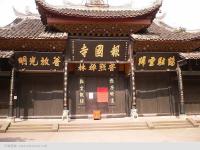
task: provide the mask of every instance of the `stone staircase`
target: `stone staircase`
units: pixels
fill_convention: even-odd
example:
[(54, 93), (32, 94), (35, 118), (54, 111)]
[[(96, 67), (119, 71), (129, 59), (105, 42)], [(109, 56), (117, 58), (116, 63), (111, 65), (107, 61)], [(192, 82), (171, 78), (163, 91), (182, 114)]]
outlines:
[(82, 131), (104, 131), (121, 130), (143, 130), (148, 129), (148, 125), (147, 127), (146, 122), (135, 122), (133, 123), (108, 123), (92, 124), (60, 124), (59, 126), (59, 130), (57, 131), (61, 132), (65, 132)]
[(52, 124), (23, 124), (11, 123), (6, 132), (52, 132), (54, 131), (53, 128), (54, 125)]
[(194, 127), (189, 121), (185, 120), (181, 121), (159, 121), (153, 122), (154, 128), (155, 129), (168, 129), (183, 128), (192, 128)]
[(97, 122), (79, 122), (59, 123), (27, 123), (29, 122), (23, 123), (5, 123), (4, 125), (0, 125), (1, 126), (0, 131), (5, 132), (64, 132), (85, 131), (99, 131), (130, 130), (145, 130), (150, 129), (154, 130), (159, 129), (165, 129), (186, 128), (190, 128), (199, 127), (200, 123), (200, 120), (193, 120), (192, 118), (188, 118), (184, 120), (169, 120), (155, 121), (157, 120), (135, 121), (107, 122), (101, 122), (101, 120)]

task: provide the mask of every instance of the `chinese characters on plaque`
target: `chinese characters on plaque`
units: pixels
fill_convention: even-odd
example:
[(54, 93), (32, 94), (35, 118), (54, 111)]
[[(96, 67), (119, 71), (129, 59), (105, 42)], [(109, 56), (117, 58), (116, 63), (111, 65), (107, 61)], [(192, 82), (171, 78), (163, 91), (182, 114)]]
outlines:
[(106, 71), (113, 72), (115, 71), (117, 67), (116, 68), (116, 64), (103, 64), (105, 63), (99, 64), (92, 63), (90, 64), (86, 64), (82, 63), (78, 65), (77, 68), (78, 71), (82, 72), (87, 71), (94, 72), (98, 71), (96, 72), (104, 72)]
[(115, 102), (115, 87), (114, 78), (109, 78), (109, 102), (112, 104), (116, 103)]
[[(99, 44), (99, 46), (98, 44), (95, 48), (95, 52), (94, 55), (96, 58), (101, 57), (103, 58), (104, 56), (104, 50), (105, 52), (104, 47), (104, 45)], [(110, 53), (111, 57), (116, 57), (114, 58), (120, 57), (120, 45), (113, 45), (112, 50), (111, 48)], [(88, 48), (86, 45), (87, 44), (83, 44), (80, 50), (80, 54), (85, 58), (87, 55), (89, 49)]]
[(72, 60), (78, 61), (80, 60), (95, 61), (93, 60), (102, 61), (117, 61), (115, 60), (125, 61), (127, 57), (128, 49), (128, 41), (124, 40), (74, 40), (73, 39), (71, 48), (72, 50)]
[(45, 53), (43, 52), (39, 53), (35, 52), (18, 52), (16, 53), (16, 57), (17, 65), (18, 69), (35, 70), (62, 70), (63, 68), (63, 58), (62, 53)]
[(85, 102), (85, 80), (82, 78), (80, 78), (79, 83), (79, 102), (80, 104), (84, 104)]
[(137, 71), (138, 70), (175, 70), (176, 68), (176, 60), (177, 62), (176, 54), (166, 53), (165, 54), (159, 53), (150, 53), (146, 54), (144, 53), (141, 53), (137, 54), (135, 63)]

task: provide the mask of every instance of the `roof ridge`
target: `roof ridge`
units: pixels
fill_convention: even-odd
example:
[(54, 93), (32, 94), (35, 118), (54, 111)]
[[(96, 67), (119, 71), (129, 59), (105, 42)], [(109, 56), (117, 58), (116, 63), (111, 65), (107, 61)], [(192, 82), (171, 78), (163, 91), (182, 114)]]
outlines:
[[(41, 14), (40, 9), (46, 9), (44, 10), (53, 13), (58, 14), (62, 13), (62, 15), (85, 17), (90, 17), (91, 19), (94, 15), (94, 11), (96, 14), (95, 18), (112, 18), (118, 17), (120, 18), (135, 17), (141, 16), (158, 10), (161, 6), (162, 4), (162, 0), (157, 0), (149, 7), (143, 9), (137, 10), (129, 9), (131, 10), (114, 10), (107, 8), (108, 9), (103, 8), (95, 10), (96, 9), (92, 9), (86, 8), (88, 9), (66, 8), (68, 7), (59, 8), (56, 6), (54, 6), (45, 2), (45, 0), (35, 0), (36, 4), (39, 9), (40, 14)], [(118, 12), (116, 11), (123, 13), (121, 14), (114, 14), (114, 12)], [(103, 12), (105, 13), (101, 14), (99, 14)], [(105, 14), (106, 12), (107, 14), (107, 15)], [(77, 12), (78, 11), (80, 12)]]

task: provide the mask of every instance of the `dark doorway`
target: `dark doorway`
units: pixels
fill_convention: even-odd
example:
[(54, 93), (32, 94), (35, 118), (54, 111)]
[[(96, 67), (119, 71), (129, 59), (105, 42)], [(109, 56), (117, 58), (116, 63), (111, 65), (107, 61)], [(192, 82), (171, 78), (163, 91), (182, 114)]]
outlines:
[[(91, 76), (73, 75), (71, 74), (69, 78), (69, 91), (70, 107), (72, 118), (87, 117), (92, 114), (94, 110), (100, 110), (103, 115), (105, 115), (113, 117), (116, 115), (121, 116), (126, 116), (126, 108), (128, 104), (128, 102), (126, 94), (127, 83), (125, 78), (123, 75), (113, 76)], [(84, 84), (79, 84), (82, 83)]]
[(200, 114), (200, 78), (199, 74), (198, 76), (190, 75), (192, 76), (183, 76), (183, 84), (184, 90), (185, 106), (185, 110), (186, 114), (191, 115)]
[(174, 104), (175, 106), (174, 98), (172, 90), (173, 90), (173, 86), (171, 82), (170, 73), (136, 73), (136, 88), (137, 106), (139, 113), (139, 115), (173, 115), (174, 111)]
[(0, 77), (0, 116), (8, 116), (9, 100), (10, 83), (10, 77)]
[(62, 116), (63, 106), (63, 73), (21, 73), (20, 75), (19, 73), (18, 90), (18, 104), (20, 107), (20, 116), (29, 118), (32, 117), (42, 117), (46, 116), (53, 117), (60, 117)]

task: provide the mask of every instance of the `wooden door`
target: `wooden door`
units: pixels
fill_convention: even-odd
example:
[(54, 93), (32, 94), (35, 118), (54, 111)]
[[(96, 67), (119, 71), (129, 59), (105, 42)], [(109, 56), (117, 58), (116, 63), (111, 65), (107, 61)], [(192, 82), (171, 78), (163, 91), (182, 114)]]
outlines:
[(20, 111), (20, 115), (25, 117), (32, 116), (60, 116), (62, 115), (63, 107), (63, 75), (58, 73), (59, 74), (21, 74), (20, 77), (20, 84), (18, 93), (19, 97)]
[(107, 113), (108, 111), (108, 78), (104, 77), (88, 77), (86, 80), (86, 110), (88, 114), (93, 114), (91, 113), (95, 110), (99, 110), (103, 113)]
[(10, 83), (10, 78), (8, 77), (0, 77), (0, 116), (7, 116), (8, 114), (9, 103), (9, 99)]
[(139, 111), (139, 114), (144, 115), (172, 115), (173, 113), (172, 109), (171, 88), (169, 76), (169, 74), (165, 73), (137, 73), (136, 78), (136, 89), (137, 107)]
[(86, 77), (85, 84), (85, 91), (86, 97), (85, 101), (86, 104), (85, 108), (86, 106), (86, 114), (92, 114), (93, 112), (93, 110), (97, 110), (97, 100), (96, 102), (97, 96), (97, 90), (96, 92), (97, 86), (97, 78), (93, 77)]
[(192, 115), (199, 114), (200, 114), (200, 76), (184, 76), (183, 79), (184, 94), (185, 102), (185, 108), (186, 114)]
[[(115, 115), (126, 116), (126, 106), (128, 105), (128, 101), (126, 101), (126, 87), (125, 85), (126, 81), (123, 76), (121, 76), (113, 77), (115, 81), (113, 85), (114, 85), (114, 103), (111, 103), (111, 100), (109, 96), (110, 92), (110, 90), (109, 92), (110, 86), (109, 82), (110, 76), (84, 76), (71, 74), (69, 77), (69, 99), (70, 111), (72, 115), (72, 118), (87, 117), (87, 116), (92, 114), (94, 110), (99, 110), (104, 114), (109, 114), (111, 117)], [(84, 84), (80, 86), (80, 80), (84, 80)], [(82, 95), (84, 98), (84, 100), (81, 99)]]

